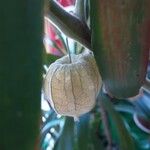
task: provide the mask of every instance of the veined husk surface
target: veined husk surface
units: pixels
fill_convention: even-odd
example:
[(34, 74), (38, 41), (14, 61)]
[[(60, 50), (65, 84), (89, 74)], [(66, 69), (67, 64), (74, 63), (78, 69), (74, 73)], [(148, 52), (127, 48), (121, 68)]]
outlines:
[(50, 66), (44, 80), (43, 84), (43, 88), (45, 99), (47, 99), (50, 103), (53, 109), (59, 114), (66, 116), (78, 117), (83, 114), (88, 112), (95, 106), (96, 98), (102, 83), (101, 79), (95, 60), (92, 52), (88, 50), (85, 50), (85, 51), (78, 55), (74, 54), (71, 54), (71, 64), (70, 61), (69, 56), (67, 55), (57, 60), (53, 63)]

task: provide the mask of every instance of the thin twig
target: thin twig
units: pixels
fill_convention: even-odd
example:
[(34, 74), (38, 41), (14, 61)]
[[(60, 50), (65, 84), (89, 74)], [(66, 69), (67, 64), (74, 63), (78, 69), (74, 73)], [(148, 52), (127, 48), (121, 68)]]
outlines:
[(107, 149), (108, 150), (112, 150), (112, 145), (113, 143), (112, 138), (109, 127), (109, 120), (108, 115), (106, 111), (103, 106), (102, 102), (100, 101), (102, 100), (101, 98), (99, 102), (100, 104), (101, 109), (100, 107), (101, 113), (101, 118), (103, 123), (105, 135), (107, 139), (108, 144)]

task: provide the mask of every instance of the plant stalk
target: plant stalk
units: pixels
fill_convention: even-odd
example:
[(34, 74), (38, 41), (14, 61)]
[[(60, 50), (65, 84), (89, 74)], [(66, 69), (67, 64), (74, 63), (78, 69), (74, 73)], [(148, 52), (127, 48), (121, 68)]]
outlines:
[(71, 54), (69, 47), (68, 40), (68, 38), (66, 38), (66, 44), (67, 50), (69, 57), (70, 63), (72, 63)]
[(46, 0), (45, 5), (45, 15), (49, 17), (50, 21), (60, 30), (67, 36), (73, 39), (81, 44), (85, 47), (89, 49), (91, 49), (91, 34), (89, 29), (86, 23), (78, 18), (78, 17), (65, 11), (63, 7), (58, 4), (58, 2), (52, 0), (48, 1)]
[(112, 148), (113, 142), (112, 137), (110, 132), (109, 121), (108, 115), (104, 107), (103, 108), (103, 103), (101, 102), (102, 100), (100, 97), (99, 104), (100, 102), (100, 107), (101, 117), (104, 128), (104, 132), (108, 143), (107, 148), (107, 150), (112, 150)]

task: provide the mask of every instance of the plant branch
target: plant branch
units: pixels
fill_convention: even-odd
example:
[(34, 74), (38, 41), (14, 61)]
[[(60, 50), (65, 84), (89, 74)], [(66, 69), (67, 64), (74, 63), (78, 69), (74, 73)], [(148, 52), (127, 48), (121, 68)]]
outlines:
[(108, 115), (104, 107), (103, 108), (103, 103), (100, 101), (102, 101), (102, 97), (100, 95), (99, 101), (100, 105), (101, 117), (103, 123), (105, 135), (108, 143), (107, 150), (112, 150), (113, 141), (112, 138), (109, 127), (109, 120)]
[(87, 25), (84, 21), (81, 21), (78, 17), (74, 15), (69, 13), (63, 9), (63, 7), (59, 5), (56, 1), (51, 0), (49, 1), (47, 0), (45, 6), (46, 4), (45, 11), (46, 15), (54, 25), (62, 31), (67, 36), (73, 39), (81, 44), (85, 47), (89, 49), (91, 49), (91, 34), (89, 29)]

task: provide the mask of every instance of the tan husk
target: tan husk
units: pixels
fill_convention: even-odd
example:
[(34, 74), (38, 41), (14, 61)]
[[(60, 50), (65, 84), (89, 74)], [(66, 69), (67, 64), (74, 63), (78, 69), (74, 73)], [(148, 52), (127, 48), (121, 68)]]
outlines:
[(44, 97), (49, 101), (52, 107), (58, 114), (66, 116), (78, 117), (83, 114), (89, 112), (95, 105), (96, 98), (102, 83), (101, 79), (95, 60), (92, 52), (88, 50), (86, 50), (79, 55), (71, 54), (72, 63), (70, 63), (69, 57), (68, 55), (61, 58), (51, 64), (45, 77), (43, 84)]

